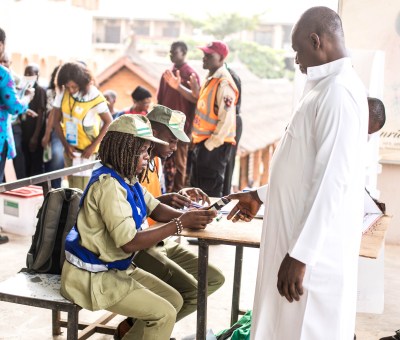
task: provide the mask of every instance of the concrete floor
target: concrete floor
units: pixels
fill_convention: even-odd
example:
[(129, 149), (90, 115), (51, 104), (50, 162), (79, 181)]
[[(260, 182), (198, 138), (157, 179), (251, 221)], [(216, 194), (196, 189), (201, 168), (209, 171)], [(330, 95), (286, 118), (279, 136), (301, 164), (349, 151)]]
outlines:
[[(395, 330), (400, 328), (400, 246), (387, 245), (385, 256), (385, 308), (383, 314), (357, 314), (356, 331), (358, 340), (376, 340), (384, 336), (393, 335)], [(48, 310), (8, 303), (0, 302), (0, 339), (18, 339), (41, 340), (52, 339), (51, 332), (51, 312)], [(232, 290), (234, 247), (221, 245), (210, 247), (210, 260), (225, 272), (226, 282), (222, 288), (209, 298), (208, 307), (208, 327), (217, 332), (228, 327), (230, 318), (230, 305)], [(30, 237), (18, 236), (9, 234), (10, 242), (0, 246), (1, 269), (0, 274), (0, 282), (15, 273), (25, 266), (25, 257), (31, 242)], [(241, 305), (241, 309), (250, 309), (252, 305), (256, 275), (258, 255), (258, 249), (245, 249), (244, 255)], [(194, 314), (177, 323), (172, 335), (179, 340), (188, 335), (195, 333), (196, 321)], [(102, 315), (102, 312), (81, 311), (80, 316), (82, 320), (93, 321)], [(89, 339), (107, 340), (113, 337), (102, 335), (95, 335)], [(117, 317), (110, 324), (116, 324), (123, 318)], [(64, 334), (53, 339), (67, 339)], [(196, 247), (190, 246), (195, 251)]]

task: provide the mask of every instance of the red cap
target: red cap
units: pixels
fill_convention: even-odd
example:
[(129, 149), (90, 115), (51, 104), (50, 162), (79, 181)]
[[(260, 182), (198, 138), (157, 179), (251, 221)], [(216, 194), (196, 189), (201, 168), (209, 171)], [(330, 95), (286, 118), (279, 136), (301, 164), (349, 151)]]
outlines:
[(204, 47), (199, 47), (203, 52), (209, 54), (213, 53), (217, 53), (223, 57), (225, 59), (229, 52), (229, 49), (227, 45), (224, 42), (220, 41), (214, 41)]

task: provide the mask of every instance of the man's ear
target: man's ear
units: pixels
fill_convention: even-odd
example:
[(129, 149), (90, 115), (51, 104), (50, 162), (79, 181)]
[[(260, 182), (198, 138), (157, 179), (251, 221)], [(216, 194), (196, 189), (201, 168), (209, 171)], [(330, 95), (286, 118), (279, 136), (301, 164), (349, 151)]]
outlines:
[(157, 137), (158, 137), (158, 131), (156, 129), (152, 129), (153, 133), (154, 136)]
[(312, 46), (315, 50), (320, 48), (321, 44), (320, 37), (315, 33), (311, 33), (309, 38), (310, 38), (312, 45)]

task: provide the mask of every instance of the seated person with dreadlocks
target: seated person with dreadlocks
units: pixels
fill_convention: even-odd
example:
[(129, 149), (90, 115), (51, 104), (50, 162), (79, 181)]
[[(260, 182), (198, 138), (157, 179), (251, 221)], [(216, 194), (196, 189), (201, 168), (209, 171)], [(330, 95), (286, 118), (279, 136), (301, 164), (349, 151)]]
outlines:
[[(76, 224), (67, 237), (65, 245), (66, 258), (61, 277), (61, 295), (82, 307), (91, 310), (106, 310), (134, 318), (137, 320), (123, 339), (169, 339), (183, 304), (183, 298), (175, 289), (152, 274), (133, 265), (132, 258), (134, 253), (151, 247), (169, 236), (181, 233), (183, 228), (204, 229), (217, 214), (211, 210), (200, 209), (181, 212), (161, 203), (139, 184), (137, 176), (147, 168), (149, 160), (149, 153), (152, 143), (166, 143), (153, 136), (149, 120), (143, 115), (124, 115), (112, 122), (100, 145), (99, 156), (101, 163), (94, 170), (82, 198)], [(142, 226), (147, 216), (166, 224), (142, 231)]]
[[(199, 188), (186, 188), (177, 193), (172, 193), (161, 195), (161, 188), (159, 175), (162, 170), (156, 165), (159, 161), (168, 158), (177, 148), (178, 140), (189, 143), (189, 139), (184, 130), (186, 116), (183, 113), (158, 104), (145, 116), (150, 120), (154, 136), (167, 143), (167, 145), (158, 143), (152, 148), (148, 170), (141, 178), (140, 182), (152, 195), (162, 202), (176, 208), (189, 207), (191, 200), (210, 203), (208, 196)], [(179, 243), (168, 240), (163, 240), (153, 247), (139, 252), (135, 255), (134, 262), (138, 267), (156, 276), (177, 290), (183, 298), (183, 305), (177, 316), (177, 321), (195, 311), (197, 307), (197, 287), (198, 265), (198, 256)], [(225, 279), (221, 271), (209, 263), (208, 270), (208, 295), (212, 294), (223, 285)], [(117, 333), (120, 338), (134, 321), (129, 318), (120, 323)]]

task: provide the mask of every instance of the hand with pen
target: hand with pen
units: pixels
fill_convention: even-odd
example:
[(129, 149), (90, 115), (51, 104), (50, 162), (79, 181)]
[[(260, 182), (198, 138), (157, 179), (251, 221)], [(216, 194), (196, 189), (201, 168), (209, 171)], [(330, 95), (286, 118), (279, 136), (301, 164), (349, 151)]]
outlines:
[(187, 187), (189, 188), (184, 188), (179, 191), (179, 195), (180, 194), (188, 198), (192, 201), (198, 203), (200, 203), (203, 207), (207, 202), (209, 206), (211, 204), (209, 197), (204, 191), (199, 188), (193, 187)]

